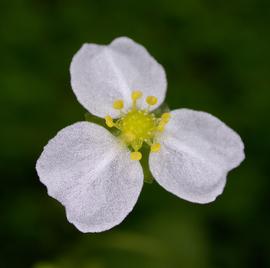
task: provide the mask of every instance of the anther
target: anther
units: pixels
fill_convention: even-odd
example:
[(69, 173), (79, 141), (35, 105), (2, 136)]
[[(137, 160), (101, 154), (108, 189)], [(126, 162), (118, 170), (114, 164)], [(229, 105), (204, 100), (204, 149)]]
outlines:
[(132, 92), (131, 97), (133, 101), (135, 101), (140, 98), (142, 97), (142, 92), (138, 90), (136, 90)]
[(131, 160), (136, 160), (137, 161), (141, 160), (142, 156), (142, 154), (138, 151), (134, 151), (136, 152), (131, 152), (130, 155)]
[(105, 122), (108, 127), (112, 128), (114, 125), (114, 123), (112, 117), (108, 115), (108, 116), (105, 117)]
[(169, 122), (169, 120), (171, 117), (170, 113), (166, 112), (168, 113), (163, 113), (161, 117), (162, 120), (167, 123)]
[(119, 100), (114, 101), (113, 106), (114, 109), (120, 110), (124, 107), (124, 103), (123, 100), (119, 99)]
[(154, 143), (156, 144), (152, 144), (151, 147), (151, 152), (156, 152), (160, 151), (160, 144), (158, 143)]
[(146, 101), (148, 105), (152, 105), (151, 106), (156, 104), (158, 100), (155, 96), (147, 96)]

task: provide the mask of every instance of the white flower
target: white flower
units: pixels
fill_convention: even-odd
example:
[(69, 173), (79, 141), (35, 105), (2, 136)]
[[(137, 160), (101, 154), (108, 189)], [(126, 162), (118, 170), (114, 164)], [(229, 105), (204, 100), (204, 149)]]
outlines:
[(164, 70), (147, 51), (144, 47), (125, 37), (120, 37), (108, 45), (85, 44), (75, 55), (70, 66), (72, 88), (80, 103), (91, 113), (99, 117), (104, 117), (108, 127), (118, 129), (118, 135), (114, 135), (106, 129), (93, 123), (79, 122), (67, 127), (59, 132), (46, 146), (37, 163), (36, 168), (41, 181), (47, 186), (49, 195), (61, 202), (65, 207), (68, 220), (83, 232), (100, 232), (109, 229), (122, 222), (135, 205), (143, 185), (144, 175), (139, 160), (143, 157), (140, 151), (143, 142), (150, 146), (149, 167), (156, 181), (168, 191), (186, 200), (197, 203), (209, 203), (222, 193), (228, 172), (239, 165), (244, 158), (244, 146), (239, 135), (215, 117), (207, 113), (184, 109), (180, 109), (165, 113), (159, 119), (151, 112), (164, 101), (167, 84)]

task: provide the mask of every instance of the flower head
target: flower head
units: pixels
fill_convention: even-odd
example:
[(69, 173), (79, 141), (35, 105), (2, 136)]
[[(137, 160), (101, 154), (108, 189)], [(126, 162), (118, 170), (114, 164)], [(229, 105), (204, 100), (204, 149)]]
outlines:
[[(80, 103), (92, 114), (104, 118), (107, 128), (88, 122), (76, 123), (60, 131), (45, 147), (43, 152), (38, 160), (36, 168), (41, 181), (47, 186), (48, 194), (57, 199), (65, 206), (68, 220), (83, 232), (99, 232), (110, 229), (121, 222), (134, 207), (143, 185), (144, 175), (139, 161), (143, 156), (141, 150), (144, 143), (150, 147), (149, 166), (156, 181), (165, 189), (183, 199), (197, 203), (207, 203), (212, 201), (223, 192), (228, 172), (239, 165), (244, 158), (244, 146), (239, 135), (215, 117), (207, 113), (184, 109), (173, 110), (157, 116), (154, 110), (164, 101), (167, 85), (164, 69), (142, 46), (125, 37), (120, 37), (108, 45), (85, 44), (74, 56), (70, 67), (72, 88)], [(116, 129), (113, 135), (109, 130)]]
[(165, 127), (169, 120), (170, 114), (168, 113), (163, 113), (161, 117), (157, 118), (153, 112), (152, 114), (149, 110), (151, 106), (155, 105), (158, 101), (155, 96), (147, 96), (145, 100), (149, 107), (145, 109), (141, 109), (137, 107), (137, 100), (143, 96), (143, 92), (136, 90), (131, 93), (132, 102), (132, 106), (125, 112), (123, 111), (124, 105), (123, 100), (116, 100), (113, 105), (114, 109), (120, 110), (120, 117), (115, 123), (110, 115), (105, 117), (106, 124), (109, 128), (116, 127), (120, 132), (118, 136), (125, 144), (125, 145), (130, 147), (135, 151), (132, 151), (130, 155), (132, 160), (139, 160), (142, 158), (142, 154), (139, 151), (143, 144), (143, 143), (147, 143), (151, 148), (151, 152), (158, 152), (160, 148), (160, 144), (156, 142), (159, 133), (163, 131)]

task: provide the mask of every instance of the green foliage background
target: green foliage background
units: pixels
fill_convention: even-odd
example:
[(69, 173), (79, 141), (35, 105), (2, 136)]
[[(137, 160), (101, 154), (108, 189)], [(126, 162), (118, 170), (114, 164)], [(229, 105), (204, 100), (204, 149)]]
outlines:
[[(215, 268), (232, 267), (270, 267), (269, 244), (269, 197), (270, 181), (269, 174), (270, 130), (269, 125), (270, 71), (270, 5), (268, 0), (162, 0), (66, 1), (54, 0), (0, 0), (0, 37), (1, 59), (0, 63), (1, 151), (0, 165), (1, 169), (0, 206), (1, 212), (0, 249), (0, 267), (60, 268), (155, 267)], [(170, 194), (156, 184), (146, 184), (134, 210), (122, 224), (110, 231), (100, 234), (80, 234), (66, 219), (63, 208), (59, 203), (47, 196), (45, 187), (40, 183), (35, 171), (35, 163), (44, 146), (60, 129), (77, 121), (83, 120), (85, 111), (75, 98), (70, 86), (69, 65), (72, 57), (84, 42), (108, 43), (114, 38), (123, 35), (128, 36), (143, 44), (166, 69), (169, 84), (167, 102), (171, 109), (183, 107), (206, 111), (218, 117), (240, 133), (245, 143), (247, 158), (241, 166), (229, 174), (227, 185), (223, 194), (213, 203), (203, 206), (186, 202)]]

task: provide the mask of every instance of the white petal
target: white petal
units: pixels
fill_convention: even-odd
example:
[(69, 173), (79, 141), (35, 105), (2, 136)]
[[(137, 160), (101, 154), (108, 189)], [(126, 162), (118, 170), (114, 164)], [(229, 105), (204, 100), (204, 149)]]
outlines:
[(143, 173), (139, 162), (130, 160), (129, 152), (119, 144), (117, 139), (113, 136), (104, 128), (94, 124), (86, 122), (79, 122), (62, 130), (48, 143), (38, 161), (36, 168), (41, 181), (47, 186), (48, 194), (58, 200), (65, 206), (68, 220), (76, 226), (81, 232), (100, 232), (111, 228), (120, 223), (125, 218), (135, 205), (143, 184)]
[(167, 190), (178, 196), (191, 202), (206, 203), (214, 201), (216, 197), (222, 193), (226, 180), (226, 176), (229, 171), (239, 165), (244, 160), (244, 146), (239, 135), (215, 117), (207, 113), (184, 109), (171, 111), (171, 119), (160, 139), (161, 145), (161, 150), (157, 153), (151, 153), (149, 161), (151, 171), (157, 182)]
[(113, 102), (117, 99), (124, 99), (125, 103), (125, 108), (129, 107), (131, 103), (130, 95), (133, 90), (141, 90), (145, 96), (150, 95), (155, 95), (158, 99), (159, 103), (152, 108), (154, 109), (164, 101), (167, 84), (164, 70), (162, 66), (149, 54), (145, 48), (127, 37), (121, 37), (116, 39), (110, 45), (84, 44), (82, 48), (74, 55), (70, 68), (72, 88), (79, 101), (88, 111), (97, 116), (103, 117), (109, 114), (113, 117), (119, 116), (119, 113), (112, 108)]

